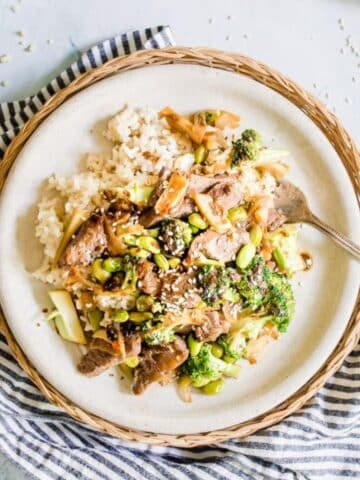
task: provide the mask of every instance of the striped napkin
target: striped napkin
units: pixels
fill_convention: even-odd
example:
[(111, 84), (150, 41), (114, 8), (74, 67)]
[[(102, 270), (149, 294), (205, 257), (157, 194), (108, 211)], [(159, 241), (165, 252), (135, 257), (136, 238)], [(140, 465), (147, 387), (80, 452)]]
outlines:
[[(360, 346), (348, 357), (342, 368), (302, 410), (275, 426), (242, 440), (236, 440), (215, 446), (184, 450), (167, 447), (150, 447), (145, 445), (125, 442), (105, 434), (100, 434), (75, 421), (47, 401), (30, 381), (14, 360), (5, 341), (4, 337), (0, 336), (0, 447), (7, 457), (18, 464), (31, 478), (45, 480), (143, 479), (152, 480), (218, 479), (227, 480), (234, 479), (257, 480), (262, 479), (301, 480), (309, 479), (360, 478)], [(11, 141), (25, 123), (51, 95), (68, 84), (78, 75), (105, 62), (111, 58), (146, 48), (160, 48), (173, 44), (170, 28), (161, 26), (118, 36), (98, 44), (83, 54), (80, 58), (37, 94), (20, 101), (0, 105), (0, 159)]]

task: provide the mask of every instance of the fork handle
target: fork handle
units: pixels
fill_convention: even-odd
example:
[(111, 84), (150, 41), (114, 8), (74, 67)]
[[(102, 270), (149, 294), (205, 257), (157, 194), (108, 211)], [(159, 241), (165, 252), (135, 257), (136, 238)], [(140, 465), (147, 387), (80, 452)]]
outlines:
[(346, 250), (352, 255), (359, 261), (360, 259), (360, 247), (357, 245), (344, 235), (325, 223), (313, 214), (306, 221), (311, 224), (319, 230), (324, 233), (340, 246)]

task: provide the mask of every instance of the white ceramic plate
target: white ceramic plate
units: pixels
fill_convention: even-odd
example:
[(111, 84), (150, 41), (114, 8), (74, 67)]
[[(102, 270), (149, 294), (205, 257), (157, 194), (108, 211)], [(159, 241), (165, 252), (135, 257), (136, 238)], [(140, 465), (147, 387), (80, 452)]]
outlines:
[(296, 315), (287, 333), (276, 342), (271, 343), (257, 365), (251, 367), (245, 363), (240, 379), (227, 381), (224, 391), (214, 398), (195, 394), (192, 404), (183, 403), (178, 397), (174, 386), (151, 386), (143, 396), (133, 396), (117, 374), (110, 376), (108, 372), (92, 380), (80, 375), (75, 368), (81, 353), (77, 346), (62, 341), (44, 321), (38, 326), (42, 308), (49, 305), (45, 286), (33, 280), (29, 272), (40, 263), (41, 249), (34, 236), (35, 205), (44, 181), (51, 173), (71, 174), (79, 169), (82, 153), (108, 148), (106, 141), (100, 139), (105, 119), (127, 103), (136, 106), (150, 105), (160, 109), (168, 104), (183, 113), (205, 108), (223, 108), (239, 113), (244, 127), (254, 127), (262, 133), (267, 144), (290, 149), (292, 153), (290, 179), (306, 192), (313, 210), (323, 219), (356, 240), (360, 238), (359, 213), (351, 184), (339, 159), (324, 137), (302, 113), (277, 94), (249, 79), (232, 73), (196, 66), (171, 66), (156, 66), (124, 73), (105, 80), (74, 96), (47, 118), (24, 146), (11, 172), (2, 195), (0, 210), (0, 300), (10, 327), (28, 358), (43, 376), (71, 400), (91, 412), (121, 425), (137, 429), (174, 434), (202, 432), (230, 426), (262, 414), (287, 398), (306, 382), (326, 360), (341, 337), (354, 305), (359, 283), (359, 268), (355, 261), (319, 233), (305, 226), (300, 232), (300, 244), (313, 253), (315, 265), (311, 272), (299, 275), (294, 282), (297, 301)]

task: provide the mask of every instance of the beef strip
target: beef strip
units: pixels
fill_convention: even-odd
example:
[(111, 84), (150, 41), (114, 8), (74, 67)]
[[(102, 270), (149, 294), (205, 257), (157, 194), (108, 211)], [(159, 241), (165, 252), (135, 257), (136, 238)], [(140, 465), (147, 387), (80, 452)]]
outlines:
[(234, 231), (230, 231), (222, 234), (209, 229), (196, 237), (189, 248), (187, 259), (188, 263), (196, 262), (197, 259), (203, 255), (208, 258), (222, 262), (228, 262), (234, 260), (236, 254), (242, 245), (243, 245), (249, 241), (249, 235), (245, 229), (240, 227)]
[(201, 296), (198, 292), (196, 284), (196, 276), (195, 272), (187, 273), (169, 273), (162, 277), (162, 283), (161, 292), (160, 296), (161, 302), (167, 305), (174, 305), (183, 308), (195, 308), (201, 300)]
[(196, 327), (194, 332), (195, 336), (199, 341), (204, 342), (211, 342), (215, 341), (220, 335), (228, 332), (230, 328), (230, 322), (226, 320), (224, 316), (221, 312), (217, 311), (211, 311), (206, 314), (207, 318), (202, 324)]
[(123, 362), (127, 358), (129, 358), (139, 354), (141, 350), (141, 336), (137, 333), (125, 337), (124, 341), (125, 349), (125, 355), (116, 355), (116, 353), (111, 351), (110, 344), (105, 345), (107, 342), (94, 339), (90, 346), (90, 350), (83, 356), (78, 366), (79, 372), (90, 377), (99, 375), (106, 370)]
[(283, 225), (286, 221), (286, 217), (276, 209), (272, 207), (269, 211), (269, 213), (267, 225), (269, 231), (271, 231), (275, 230)]
[[(230, 175), (211, 175), (211, 176), (191, 174), (189, 180), (188, 192), (196, 192), (201, 193), (206, 191), (215, 185), (226, 185), (235, 182), (236, 178)], [(181, 218), (189, 216), (195, 209), (195, 202), (190, 198), (185, 196), (185, 199), (174, 209), (168, 215), (175, 218)], [(140, 215), (139, 222), (146, 228), (152, 227), (166, 218), (166, 216), (157, 214), (153, 208), (149, 208)], [(153, 205), (153, 197), (158, 198), (158, 194), (162, 192), (160, 185), (163, 185), (163, 180), (155, 189), (152, 195), (150, 205)]]
[(139, 281), (138, 282), (138, 288), (143, 292), (149, 295), (156, 296), (159, 294), (161, 286), (161, 282), (159, 277), (154, 270), (154, 264), (146, 260), (141, 260), (137, 265), (137, 273)]
[(168, 344), (164, 344), (146, 348), (143, 352), (143, 356), (139, 365), (134, 372), (133, 392), (137, 395), (142, 394), (151, 383), (161, 381), (167, 377), (170, 372), (174, 370), (186, 360), (188, 356), (188, 352), (185, 341), (178, 337), (174, 342)]
[(233, 207), (239, 205), (243, 200), (243, 194), (242, 192), (235, 183), (218, 183), (209, 190), (208, 194), (212, 197), (216, 204), (222, 208), (226, 211)]
[(99, 215), (93, 214), (82, 226), (74, 238), (70, 240), (59, 261), (59, 265), (62, 267), (69, 266), (82, 266), (89, 265), (97, 257), (102, 255), (108, 246), (108, 241), (105, 229), (105, 219), (104, 215)]

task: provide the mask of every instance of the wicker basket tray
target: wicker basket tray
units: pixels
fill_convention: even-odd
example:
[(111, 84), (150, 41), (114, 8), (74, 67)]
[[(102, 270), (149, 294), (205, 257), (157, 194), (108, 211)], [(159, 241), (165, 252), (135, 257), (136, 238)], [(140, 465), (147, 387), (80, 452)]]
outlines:
[[(0, 164), (0, 192), (3, 186), (9, 171), (26, 141), (42, 121), (67, 99), (81, 90), (107, 77), (125, 71), (144, 67), (148, 65), (185, 64), (194, 64), (231, 71), (245, 75), (277, 92), (303, 111), (323, 133), (336, 151), (350, 177), (359, 203), (360, 189), (360, 155), (353, 141), (334, 114), (328, 111), (324, 105), (295, 83), (273, 69), (250, 58), (237, 54), (202, 48), (195, 49), (180, 47), (173, 47), (168, 49), (145, 51), (141, 51), (125, 57), (116, 58), (99, 67), (80, 76), (67, 87), (55, 94), (27, 123), (8, 148), (4, 159)], [(16, 360), (48, 400), (62, 409), (74, 418), (100, 431), (128, 440), (145, 442), (154, 445), (170, 445), (185, 448), (221, 442), (231, 438), (244, 437), (280, 421), (303, 406), (340, 367), (343, 361), (360, 339), (360, 294), (343, 336), (336, 348), (320, 369), (302, 388), (281, 404), (261, 416), (226, 429), (190, 435), (176, 435), (160, 434), (129, 429), (105, 420), (86, 411), (69, 400), (44, 379), (35, 369), (22, 351), (7, 324), (6, 320), (0, 310), (0, 327)]]

